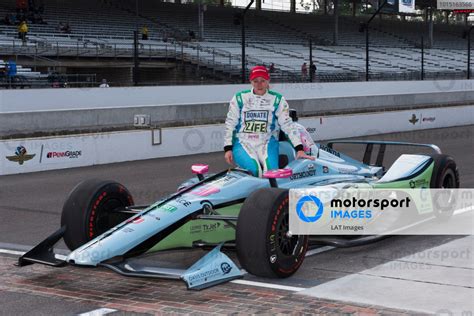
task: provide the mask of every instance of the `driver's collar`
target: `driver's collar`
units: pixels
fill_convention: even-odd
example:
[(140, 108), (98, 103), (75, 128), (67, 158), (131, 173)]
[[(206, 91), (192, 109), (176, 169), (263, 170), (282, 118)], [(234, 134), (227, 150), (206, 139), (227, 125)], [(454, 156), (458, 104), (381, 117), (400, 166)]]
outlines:
[(262, 97), (268, 94), (269, 89), (267, 89), (263, 95), (256, 94), (254, 91), (254, 90), (253, 86), (251, 90), (253, 95), (257, 96), (261, 96)]

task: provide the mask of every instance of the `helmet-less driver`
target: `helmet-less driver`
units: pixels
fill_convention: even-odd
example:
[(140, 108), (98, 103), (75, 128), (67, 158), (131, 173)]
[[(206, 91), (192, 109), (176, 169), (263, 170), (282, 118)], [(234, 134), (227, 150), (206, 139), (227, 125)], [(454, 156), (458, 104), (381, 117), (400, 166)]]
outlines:
[(231, 165), (235, 162), (240, 167), (249, 171), (255, 176), (261, 176), (265, 171), (278, 168), (279, 152), (279, 146), (278, 137), (280, 129), (284, 132), (296, 151), (296, 158), (315, 159), (305, 154), (300, 137), (300, 133), (290, 117), (288, 104), (282, 95), (269, 89), (270, 76), (265, 66), (256, 66), (251, 70), (250, 77), (252, 89), (239, 92), (232, 98), (225, 123), (226, 127), (224, 143), (225, 158), (227, 163)]

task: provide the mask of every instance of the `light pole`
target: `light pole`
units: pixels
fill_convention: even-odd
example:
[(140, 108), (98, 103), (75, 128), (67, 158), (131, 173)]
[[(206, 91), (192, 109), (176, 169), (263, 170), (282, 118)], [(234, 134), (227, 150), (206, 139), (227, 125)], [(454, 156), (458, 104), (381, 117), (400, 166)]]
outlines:
[(382, 9), (388, 2), (388, 0), (384, 0), (382, 4), (370, 18), (367, 22), (363, 23), (361, 23), (359, 28), (359, 32), (364, 32), (365, 30), (366, 44), (366, 81), (369, 81), (369, 26), (371, 22), (375, 17)]
[(245, 41), (245, 15), (248, 10), (253, 4), (255, 0), (251, 0), (250, 2), (242, 12), (243, 13), (236, 14), (234, 17), (234, 24), (238, 25), (239, 23), (241, 26), (241, 36), (242, 56), (242, 83), (246, 83), (247, 82), (246, 77), (246, 68)]
[(133, 57), (134, 61), (133, 76), (133, 81), (135, 86), (138, 86), (139, 82), (139, 48), (138, 19), (139, 15), (138, 4), (138, 0), (135, 0), (136, 21), (135, 21), (134, 42), (134, 52)]
[(470, 79), (470, 50), (471, 52), (470, 45), (470, 36), (471, 32), (474, 27), (474, 26), (471, 26), (470, 28), (463, 31), (462, 37), (465, 39), (467, 38), (468, 42), (467, 49), (467, 79)]
[(424, 38), (422, 34), (421, 39), (421, 80), (424, 80)]
[(312, 72), (313, 58), (312, 41), (311, 37), (309, 40), (309, 56), (310, 64), (309, 62), (310, 67), (309, 71), (310, 75), (310, 82), (313, 82), (313, 70)]

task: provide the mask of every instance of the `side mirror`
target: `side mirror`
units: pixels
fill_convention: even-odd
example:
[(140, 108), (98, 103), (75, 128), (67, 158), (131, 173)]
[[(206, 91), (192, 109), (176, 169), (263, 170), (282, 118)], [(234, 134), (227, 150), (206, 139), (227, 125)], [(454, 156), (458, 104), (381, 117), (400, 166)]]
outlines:
[(205, 164), (194, 164), (191, 166), (191, 170), (193, 174), (197, 174), (198, 178), (200, 181), (204, 180), (204, 174), (206, 174), (209, 170), (209, 166)]
[(266, 171), (263, 175), (263, 177), (269, 179), (270, 185), (272, 187), (278, 187), (276, 180), (278, 178), (286, 178), (290, 177), (294, 174), (293, 173), (292, 169), (286, 168), (284, 169), (278, 169), (270, 170)]

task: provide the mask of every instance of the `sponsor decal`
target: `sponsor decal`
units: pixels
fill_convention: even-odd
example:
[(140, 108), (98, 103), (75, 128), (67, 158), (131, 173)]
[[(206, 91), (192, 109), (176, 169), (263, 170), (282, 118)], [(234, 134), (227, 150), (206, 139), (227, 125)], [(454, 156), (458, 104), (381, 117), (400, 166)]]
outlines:
[(413, 115), (412, 113), (412, 117), (408, 120), (411, 124), (415, 125), (419, 120), (414, 113)]
[(202, 225), (203, 231), (203, 232), (207, 233), (205, 232), (211, 232), (217, 230), (220, 226), (221, 224), (217, 222), (217, 223), (208, 224), (204, 224)]
[(238, 178), (237, 177), (233, 175), (225, 175), (227, 176), (218, 179), (209, 184), (204, 185), (193, 190), (189, 193), (199, 196), (208, 196), (214, 194), (219, 193), (221, 188), (228, 184), (234, 180)]
[(340, 174), (355, 174), (357, 170), (358, 169), (353, 170), (355, 169), (347, 168), (339, 168), (337, 169)]
[(202, 232), (202, 226), (200, 225), (194, 225), (196, 226), (191, 226), (190, 228), (190, 232), (191, 234), (198, 233)]
[(211, 185), (205, 185), (203, 186), (198, 188), (191, 191), (190, 194), (193, 194), (198, 196), (205, 197), (210, 195), (215, 194), (220, 192), (220, 189)]
[(11, 156), (6, 156), (6, 159), (12, 162), (16, 162), (20, 165), (23, 165), (25, 161), (28, 161), (32, 159), (37, 155), (35, 154), (28, 154), (26, 148), (23, 146), (18, 146), (16, 149), (15, 154)]
[(195, 225), (190, 227), (190, 233), (192, 234), (199, 233), (204, 232), (202, 233), (207, 233), (216, 231), (221, 225), (221, 223), (217, 223), (219, 222), (210, 224)]
[(322, 169), (323, 169), (323, 173), (329, 173), (329, 168), (327, 166), (323, 166)]
[(122, 232), (126, 233), (130, 233), (134, 231), (135, 230), (129, 227), (124, 227), (122, 230)]
[(420, 179), (418, 180), (411, 180), (409, 183), (410, 188), (422, 187), (426, 187), (427, 183), (428, 182), (424, 179)]
[(257, 111), (248, 111), (244, 112), (244, 126), (243, 133), (266, 133), (268, 125), (268, 111), (259, 110)]
[(424, 117), (423, 119), (422, 117), (422, 122), (433, 122), (437, 119), (434, 117)]
[(46, 156), (46, 158), (50, 159), (55, 158), (65, 158), (74, 159), (78, 158), (82, 155), (82, 151), (68, 151), (58, 152), (52, 151), (54, 152), (48, 152)]
[(181, 204), (186, 207), (190, 206), (192, 203), (188, 201), (181, 197), (177, 197), (175, 201)]
[(269, 239), (270, 245), (270, 252), (272, 252), (272, 253), (276, 251), (276, 241), (275, 234), (271, 234)]
[(266, 122), (246, 121), (245, 124), (243, 131), (245, 133), (266, 133), (267, 131), (267, 122)]
[(207, 281), (208, 278), (211, 278), (215, 276), (220, 274), (220, 272), (218, 268), (217, 267), (210, 270), (196, 273), (196, 274), (190, 276), (189, 278), (189, 282), (191, 283), (198, 282)]
[(316, 132), (316, 128), (313, 128), (310, 127), (306, 128), (306, 131), (310, 133), (315, 133)]
[(329, 153), (338, 157), (340, 157), (340, 153), (333, 149), (328, 147), (329, 146), (324, 145), (320, 145), (320, 149), (325, 151)]
[(277, 258), (277, 255), (273, 254), (275, 255), (273, 255), (270, 257), (270, 261), (272, 264), (276, 262)]
[(220, 265), (222, 271), (224, 275), (230, 273), (232, 269), (232, 267), (226, 262), (221, 263), (221, 267)]
[(148, 213), (143, 216), (145, 216), (149, 217), (157, 221), (161, 220), (159, 219), (161, 218), (153, 214), (149, 213)]
[(309, 170), (314, 170), (315, 168), (315, 164), (311, 163), (310, 162), (307, 166)]
[(136, 218), (130, 219), (126, 222), (129, 223), (135, 224), (139, 224), (145, 221), (144, 220), (142, 217), (138, 217)]
[(294, 173), (290, 178), (290, 180), (295, 180), (308, 177), (315, 176), (316, 172), (315, 170), (310, 170), (308, 171), (301, 172), (297, 173)]
[(159, 207), (158, 209), (161, 211), (168, 212), (168, 213), (172, 213), (176, 211), (177, 209), (178, 208), (172, 205), (166, 204), (164, 205)]
[(268, 121), (268, 111), (245, 111), (244, 114), (245, 121), (249, 120)]

